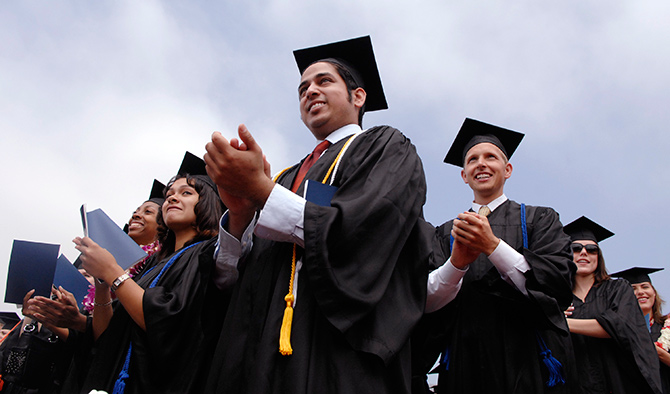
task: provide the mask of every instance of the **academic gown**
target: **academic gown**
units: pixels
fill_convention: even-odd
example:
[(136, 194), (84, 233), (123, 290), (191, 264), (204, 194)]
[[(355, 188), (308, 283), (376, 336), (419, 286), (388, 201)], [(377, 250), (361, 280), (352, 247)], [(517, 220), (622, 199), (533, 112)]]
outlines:
[(611, 337), (607, 339), (597, 338), (576, 334), (572, 334), (577, 362), (577, 368), (580, 373), (580, 381), (585, 393), (619, 393), (623, 394), (650, 393), (661, 393), (658, 356), (649, 337), (649, 333), (638, 303), (631, 286), (625, 279), (604, 281), (592, 287), (583, 303), (577, 296), (573, 298), (574, 310), (571, 317), (579, 319), (596, 319)]
[(72, 359), (73, 349), (71, 341), (63, 341), (43, 325), (38, 331), (37, 321), (33, 324), (26, 325), (23, 332), (21, 326), (16, 327), (5, 339), (0, 346), (0, 374), (4, 382), (1, 392), (5, 394), (46, 394), (59, 393), (66, 373)]
[[(303, 264), (298, 277), (297, 297), (292, 322), (291, 342), (293, 354), (285, 356), (279, 353), (280, 328), (286, 304), (284, 298), (289, 288), (293, 245), (254, 237), (251, 254), (239, 264), (240, 276), (234, 292), (214, 361), (208, 393), (405, 393), (410, 391), (410, 359), (409, 334), (424, 310), (431, 234), (422, 233), (418, 221), (422, 214), (426, 187), (422, 165), (413, 145), (398, 130), (383, 125), (366, 131), (357, 137), (342, 157), (333, 183), (338, 189), (327, 208), (307, 202), (304, 214), (305, 250), (299, 250)], [(321, 181), (348, 137), (329, 148), (308, 172), (306, 178)], [(298, 169), (298, 164), (277, 179), (280, 184), (290, 189)], [(302, 185), (297, 192), (302, 195)]]
[[(664, 364), (659, 360), (660, 370), (660, 374), (663, 392), (665, 394), (670, 394), (670, 367)], [(655, 323), (651, 325), (650, 333), (652, 342), (656, 342), (660, 338), (661, 332), (663, 325), (662, 323)]]
[(165, 272), (153, 289), (148, 287), (168, 261), (169, 257), (159, 262), (153, 255), (136, 283), (146, 290), (143, 299), (146, 333), (135, 323), (119, 301), (115, 301), (114, 313), (109, 325), (96, 342), (91, 366), (80, 393), (89, 393), (91, 389), (103, 390), (112, 393), (115, 382), (124, 363), (129, 346), (132, 340), (132, 352), (129, 367), (129, 377), (126, 381), (125, 394), (142, 393), (202, 393), (212, 357), (219, 336), (227, 302), (227, 293), (218, 290), (211, 279), (214, 265), (213, 257), (216, 237), (197, 244), (184, 252)]
[[(523, 248), (523, 242), (519, 204), (508, 199), (487, 217), (493, 233), (524, 256), (531, 269), (525, 272), (527, 297), (504, 279), (483, 253), (471, 264), (463, 279), (462, 287), (454, 300), (439, 310), (424, 316), (413, 337), (415, 347), (413, 357), (414, 376), (413, 389), (415, 393), (427, 393), (426, 375), (440, 355), (438, 393), (557, 393), (578, 392), (572, 347), (563, 311), (570, 305), (572, 293), (571, 277), (575, 269), (569, 249), (570, 240), (564, 233), (557, 213), (550, 208), (526, 206), (526, 218), (528, 237), (528, 248)], [(548, 388), (545, 383), (550, 375), (539, 352), (538, 334), (563, 367), (563, 376), (568, 383)], [(444, 264), (450, 255), (450, 236), (453, 220), (437, 228), (435, 265)]]

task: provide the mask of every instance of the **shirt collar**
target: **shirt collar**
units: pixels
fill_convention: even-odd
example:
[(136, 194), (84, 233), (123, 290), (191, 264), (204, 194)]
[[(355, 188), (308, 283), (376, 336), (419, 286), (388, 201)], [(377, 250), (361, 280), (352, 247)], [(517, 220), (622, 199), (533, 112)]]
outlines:
[[(350, 135), (362, 132), (361, 127), (357, 124), (348, 124), (330, 133), (326, 138), (331, 144), (335, 144), (344, 138)], [(320, 139), (317, 143), (323, 142)]]
[[(487, 204), (485, 204), (490, 210), (492, 212), (503, 203), (508, 200), (505, 194), (502, 194), (502, 195)], [(480, 207), (483, 205), (473, 202), (472, 204), (472, 208), (474, 212), (478, 212)]]

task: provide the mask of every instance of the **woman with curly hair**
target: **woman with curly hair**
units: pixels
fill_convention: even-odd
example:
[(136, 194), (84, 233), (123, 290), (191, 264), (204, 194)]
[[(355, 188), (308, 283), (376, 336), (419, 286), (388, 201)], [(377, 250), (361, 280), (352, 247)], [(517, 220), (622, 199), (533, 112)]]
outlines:
[[(228, 297), (226, 287), (236, 279), (236, 271), (216, 264), (214, 253), (219, 221), (224, 209), (213, 182), (207, 176), (179, 174), (170, 181), (165, 190), (165, 200), (158, 218), (158, 231), (161, 250), (150, 258), (140, 274), (132, 278), (118, 265), (112, 255), (89, 238), (75, 238), (76, 247), (82, 254), (83, 267), (95, 277), (103, 281), (95, 295), (92, 332), (96, 339), (93, 360), (80, 392), (87, 393), (94, 389), (117, 393), (197, 393), (202, 392), (209, 364), (219, 335)], [(114, 291), (118, 301), (112, 302), (107, 285)]]

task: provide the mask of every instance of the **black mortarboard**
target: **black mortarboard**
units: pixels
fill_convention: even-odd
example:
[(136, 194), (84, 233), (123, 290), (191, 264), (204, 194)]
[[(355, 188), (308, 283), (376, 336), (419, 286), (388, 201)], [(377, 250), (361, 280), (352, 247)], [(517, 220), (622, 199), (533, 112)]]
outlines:
[[(83, 263), (81, 259), (81, 253), (72, 264), (73, 264), (75, 268), (80, 269), (82, 268), (82, 263)], [(124, 228), (124, 232), (128, 233), (127, 232), (127, 229)]]
[(200, 158), (187, 151), (185, 154), (180, 167), (177, 174), (182, 175), (190, 175), (196, 178), (201, 180), (211, 187), (218, 195), (218, 191), (217, 187), (214, 182), (207, 174), (206, 169), (206, 165), (203, 159)]
[(159, 180), (154, 179), (152, 187), (148, 201), (154, 202), (160, 206), (162, 206), (164, 201), (163, 193), (165, 188), (165, 185), (158, 181)]
[(615, 234), (603, 227), (584, 216), (583, 216), (564, 226), (563, 230), (573, 241), (578, 240), (590, 240), (598, 243), (614, 235)]
[(448, 152), (444, 160), (445, 163), (451, 164), (459, 167), (463, 167), (466, 153), (474, 146), (480, 143), (487, 142), (491, 143), (498, 147), (509, 160), (523, 138), (524, 134), (472, 119), (466, 118)]
[(636, 284), (644, 282), (651, 282), (649, 275), (653, 273), (665, 269), (663, 268), (650, 268), (638, 267), (634, 267), (628, 269), (611, 274), (611, 276), (623, 278), (627, 280), (632, 284)]
[(6, 329), (13, 328), (21, 319), (17, 313), (13, 312), (0, 312), (0, 323), (2, 323), (2, 328)]
[(348, 69), (360, 87), (366, 91), (367, 96), (365, 106), (366, 111), (384, 110), (388, 108), (374, 54), (370, 36), (356, 38), (327, 44), (314, 47), (296, 50), (293, 53), (301, 75), (311, 64), (322, 60), (335, 61)]

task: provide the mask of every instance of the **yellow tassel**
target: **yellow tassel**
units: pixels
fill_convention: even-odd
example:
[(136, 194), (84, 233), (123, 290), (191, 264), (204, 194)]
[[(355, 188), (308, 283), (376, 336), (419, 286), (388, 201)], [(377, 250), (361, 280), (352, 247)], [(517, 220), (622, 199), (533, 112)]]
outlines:
[(284, 314), (280, 333), (280, 337), (279, 350), (282, 355), (291, 355), (293, 350), (292, 349), (290, 341), (292, 321), (293, 317), (293, 309), (292, 305), (294, 300), (293, 294), (289, 293), (285, 298), (287, 305)]

